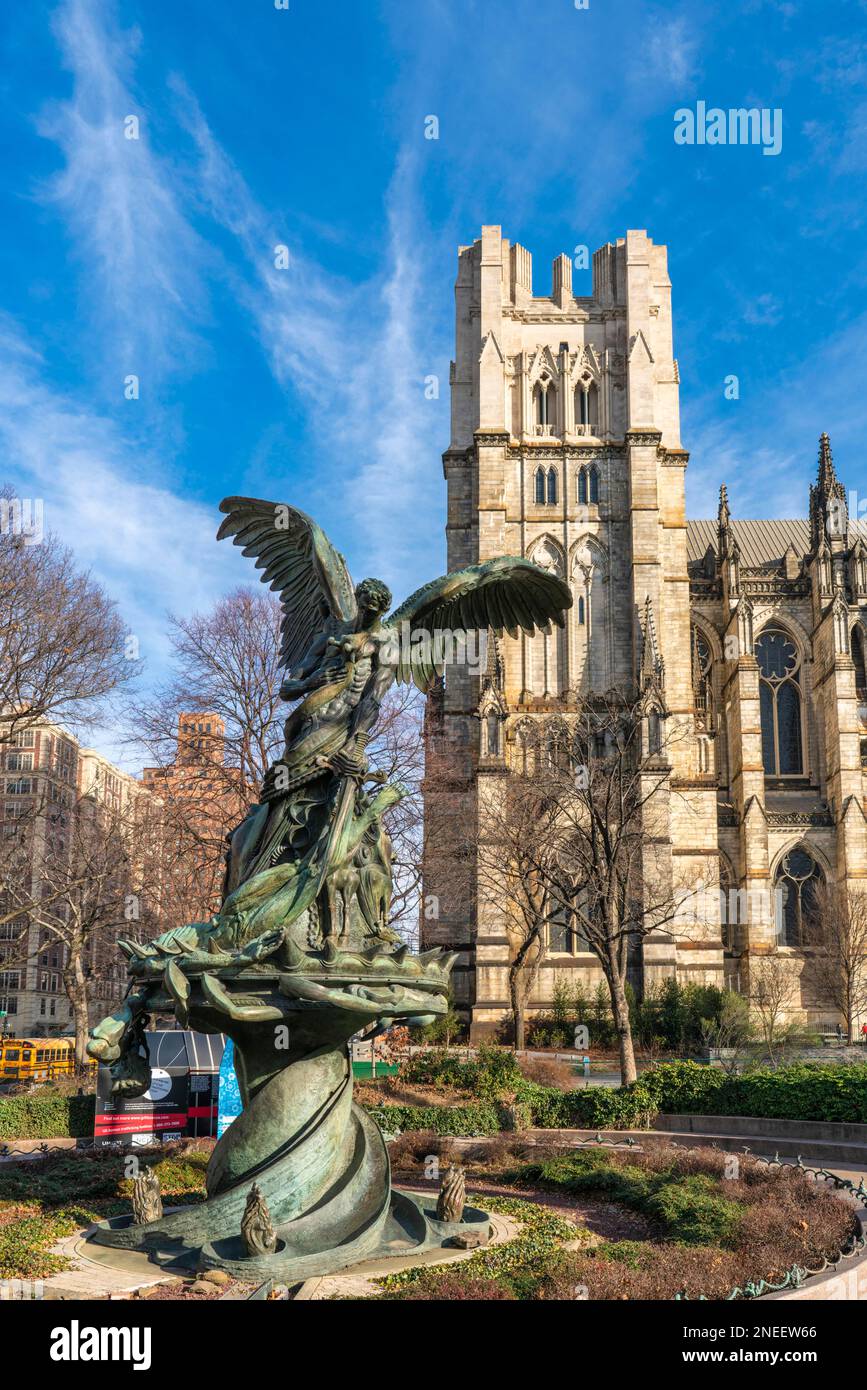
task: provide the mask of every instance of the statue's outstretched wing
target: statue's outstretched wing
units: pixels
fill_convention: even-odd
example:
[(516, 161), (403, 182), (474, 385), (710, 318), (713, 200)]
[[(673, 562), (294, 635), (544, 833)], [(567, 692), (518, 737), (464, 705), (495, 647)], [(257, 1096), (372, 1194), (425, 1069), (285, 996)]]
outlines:
[(261, 578), (280, 594), (283, 611), (281, 630), (281, 662), (290, 669), (297, 665), (308, 649), (314, 637), (333, 620), (353, 622), (357, 613), (355, 595), (343, 556), (336, 551), (322, 529), (306, 514), (288, 505), (241, 497), (229, 497), (220, 502), (220, 510), (228, 514), (216, 534), (218, 540), (231, 536), (235, 544), (243, 547), (243, 555), (255, 557), (256, 568), (263, 570)]
[[(419, 688), (426, 691), (434, 675), (443, 673), (444, 634), (459, 634), (486, 629), (516, 637), (520, 628), (531, 637), (537, 629), (548, 632), (552, 623), (564, 626), (564, 611), (572, 606), (572, 595), (566, 583), (529, 560), (518, 557), (501, 557), (451, 573), (431, 582), (416, 591), (389, 616), (386, 626), (395, 630), (398, 682), (414, 681)], [(431, 641), (418, 640), (420, 634), (427, 634)]]

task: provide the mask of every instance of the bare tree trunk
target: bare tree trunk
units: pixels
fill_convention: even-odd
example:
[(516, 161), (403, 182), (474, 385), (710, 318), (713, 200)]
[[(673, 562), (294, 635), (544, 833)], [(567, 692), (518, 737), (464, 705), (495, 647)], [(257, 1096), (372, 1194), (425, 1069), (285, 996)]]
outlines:
[(525, 1018), (524, 1014), (525, 992), (521, 987), (520, 970), (513, 966), (510, 970), (509, 980), (511, 1009), (513, 1018), (514, 1044), (517, 1050), (523, 1050), (525, 1046)]
[(88, 1060), (86, 1051), (89, 1033), (89, 1012), (86, 980), (80, 954), (76, 952), (68, 962), (63, 974), (65, 990), (71, 1006), (75, 1041), (75, 1067), (77, 1072), (83, 1073), (86, 1069)]
[(617, 967), (611, 969), (608, 980), (611, 999), (613, 1019), (618, 1036), (621, 1081), (621, 1085), (629, 1085), (636, 1081), (637, 1073), (627, 995)]

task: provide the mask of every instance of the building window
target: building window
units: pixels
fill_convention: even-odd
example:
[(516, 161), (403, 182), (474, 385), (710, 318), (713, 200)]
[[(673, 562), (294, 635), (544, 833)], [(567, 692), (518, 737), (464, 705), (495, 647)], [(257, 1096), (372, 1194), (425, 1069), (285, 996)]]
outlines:
[(587, 435), (596, 433), (598, 412), (598, 391), (596, 385), (589, 376), (585, 375), (579, 383), (576, 392), (576, 412), (579, 424), (579, 433)]
[(578, 614), (578, 621), (579, 625), (585, 625), (585, 599), (583, 595), (578, 598), (577, 612)]
[(855, 668), (855, 675), (856, 693), (862, 701), (867, 700), (867, 665), (865, 665), (865, 653), (863, 632), (859, 626), (852, 629), (851, 642), (851, 649), (852, 657)]
[(547, 479), (547, 501), (549, 505), (557, 503), (557, 471), (552, 467), (548, 472)]
[(539, 467), (536, 471), (535, 478), (535, 500), (536, 504), (544, 504), (546, 495), (546, 482), (544, 469)]
[(583, 467), (578, 472), (578, 504), (585, 504), (597, 505), (599, 501), (599, 474), (595, 465), (589, 468)]
[(823, 880), (822, 871), (808, 851), (802, 846), (798, 846), (783, 857), (775, 876), (775, 914), (781, 945), (801, 948), (809, 938), (809, 929), (817, 911), (816, 893)]
[(548, 377), (542, 376), (536, 389), (536, 417), (538, 425), (548, 427), (552, 422), (553, 388)]
[(492, 711), (486, 716), (486, 730), (487, 752), (488, 756), (497, 756), (499, 753), (499, 720), (497, 714)]
[(559, 907), (552, 910), (547, 920), (548, 951), (553, 954), (571, 954), (572, 944), (572, 934), (569, 919), (569, 915), (564, 908)]
[(706, 639), (695, 625), (692, 629), (692, 677), (696, 722), (699, 728), (710, 729), (713, 725), (713, 692), (711, 675), (712, 661), (712, 654)]
[(648, 721), (648, 754), (654, 756), (661, 754), (662, 744), (662, 736), (660, 715), (657, 711), (653, 711), (649, 714)]
[(755, 651), (760, 673), (760, 708), (764, 774), (771, 776), (788, 776), (803, 775), (804, 767), (799, 653), (792, 639), (781, 629), (771, 628), (765, 630), (758, 639)]

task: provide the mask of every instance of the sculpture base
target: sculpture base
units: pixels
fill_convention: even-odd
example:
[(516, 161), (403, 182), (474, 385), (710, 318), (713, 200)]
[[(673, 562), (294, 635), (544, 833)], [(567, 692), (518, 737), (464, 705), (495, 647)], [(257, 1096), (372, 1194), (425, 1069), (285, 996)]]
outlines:
[(195, 1247), (181, 1242), (151, 1242), (146, 1225), (136, 1225), (131, 1217), (121, 1216), (96, 1223), (88, 1238), (95, 1243), (146, 1253), (152, 1262), (166, 1269), (198, 1271), (220, 1268), (240, 1280), (274, 1279), (281, 1283), (291, 1284), (345, 1270), (358, 1263), (451, 1248), (455, 1238), (475, 1234), (484, 1245), (490, 1237), (490, 1217), (482, 1211), (466, 1206), (461, 1223), (439, 1222), (436, 1217), (436, 1197), (392, 1189), (384, 1214), (350, 1241), (323, 1252), (302, 1252), (293, 1238), (292, 1223), (276, 1229), (278, 1247), (274, 1254), (251, 1257), (247, 1255), (240, 1235)]

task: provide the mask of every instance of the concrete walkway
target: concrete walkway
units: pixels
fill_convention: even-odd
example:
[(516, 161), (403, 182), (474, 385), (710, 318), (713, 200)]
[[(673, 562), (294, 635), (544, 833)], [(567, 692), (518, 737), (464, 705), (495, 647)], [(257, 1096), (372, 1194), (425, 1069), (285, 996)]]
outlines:
[(136, 1290), (177, 1280), (177, 1273), (166, 1273), (140, 1253), (104, 1247), (86, 1242), (89, 1227), (59, 1241), (51, 1249), (51, 1253), (65, 1256), (71, 1261), (70, 1268), (43, 1279), (44, 1298), (69, 1300), (127, 1298)]

